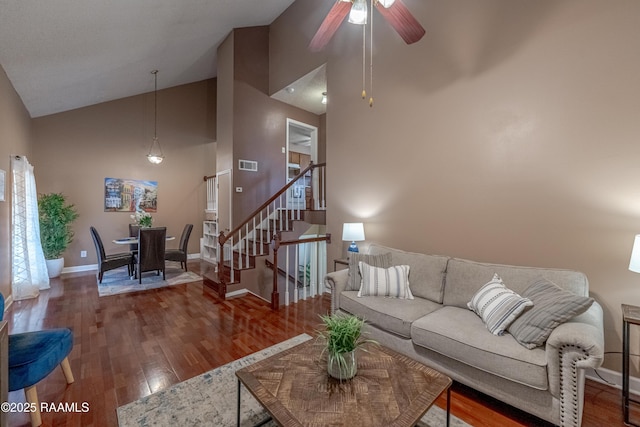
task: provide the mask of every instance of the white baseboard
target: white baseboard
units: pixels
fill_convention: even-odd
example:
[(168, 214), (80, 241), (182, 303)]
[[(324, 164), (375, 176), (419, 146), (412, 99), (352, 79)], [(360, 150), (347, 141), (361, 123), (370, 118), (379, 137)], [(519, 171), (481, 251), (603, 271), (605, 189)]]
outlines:
[(267, 302), (271, 302), (270, 301), (245, 288), (226, 293), (226, 298), (238, 296), (242, 296), (247, 294), (251, 294)]
[(241, 296), (251, 292), (244, 288), (235, 291), (226, 293), (225, 296), (227, 298), (237, 296)]
[[(622, 373), (605, 368), (598, 368), (596, 373), (591, 367), (585, 370), (585, 377), (596, 382), (608, 385), (618, 389), (622, 389)], [(629, 385), (630, 393), (640, 396), (640, 378), (631, 376), (630, 378)]]
[(87, 271), (97, 271), (98, 269), (98, 265), (96, 264), (92, 264), (90, 265), (84, 265), (78, 266), (64, 267), (62, 271), (62, 274), (67, 273), (82, 272)]

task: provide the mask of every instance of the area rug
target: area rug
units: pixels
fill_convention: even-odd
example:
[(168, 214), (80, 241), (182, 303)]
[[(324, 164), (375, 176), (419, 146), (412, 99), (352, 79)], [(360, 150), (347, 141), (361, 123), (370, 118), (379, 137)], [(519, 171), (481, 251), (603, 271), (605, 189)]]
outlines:
[(157, 276), (155, 272), (146, 272), (142, 274), (142, 284), (138, 284), (138, 279), (130, 278), (126, 268), (115, 269), (104, 273), (102, 283), (98, 283), (98, 291), (100, 297), (159, 288), (192, 282), (202, 280), (202, 277), (192, 272), (181, 269), (177, 263), (175, 267), (167, 264), (165, 274), (166, 280), (162, 280), (162, 275)]
[[(163, 426), (235, 426), (237, 413), (237, 380), (235, 374), (237, 370), (310, 339), (309, 335), (303, 334), (215, 369), (175, 385), (167, 389), (122, 406), (117, 409), (118, 422), (120, 427)], [(243, 388), (241, 410), (241, 426), (252, 426), (267, 418), (267, 413), (250, 394)], [(446, 411), (433, 405), (418, 425), (425, 427), (445, 426)], [(460, 427), (469, 427), (466, 423), (451, 415), (451, 426)], [(266, 426), (274, 426), (276, 423), (270, 422)]]

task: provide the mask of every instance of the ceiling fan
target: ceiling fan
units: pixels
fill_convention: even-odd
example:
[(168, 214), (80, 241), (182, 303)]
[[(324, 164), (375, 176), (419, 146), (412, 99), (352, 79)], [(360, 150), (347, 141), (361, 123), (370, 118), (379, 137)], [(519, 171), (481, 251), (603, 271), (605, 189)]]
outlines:
[[(365, 25), (367, 22), (367, 0), (337, 0), (311, 41), (309, 45), (310, 50), (316, 52), (322, 50), (328, 43), (344, 20), (347, 15), (349, 15), (349, 22), (356, 24)], [(411, 44), (420, 40), (426, 32), (425, 30), (415, 18), (401, 0), (372, 0), (372, 2), (383, 17), (396, 31), (407, 44)]]

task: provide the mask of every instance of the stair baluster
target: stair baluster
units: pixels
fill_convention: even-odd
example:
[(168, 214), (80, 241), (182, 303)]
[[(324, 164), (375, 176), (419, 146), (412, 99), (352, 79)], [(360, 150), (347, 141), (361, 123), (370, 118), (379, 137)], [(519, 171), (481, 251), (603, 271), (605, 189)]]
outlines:
[[(325, 199), (324, 190), (324, 184), (318, 185), (314, 183), (324, 182), (326, 164), (311, 164), (285, 185), (237, 227), (227, 233), (220, 233), (219, 242), (221, 256), (219, 258), (216, 279), (209, 281), (211, 286), (216, 289), (221, 297), (225, 298), (228, 285), (239, 283), (241, 271), (248, 268), (253, 268), (255, 264), (255, 256), (268, 254), (274, 233), (293, 230), (293, 220), (303, 220), (302, 209), (311, 210), (319, 204), (315, 203), (306, 204), (294, 203), (288, 204), (293, 187), (298, 184), (301, 179), (305, 178), (308, 186), (309, 173), (311, 177), (311, 201)], [(306, 194), (304, 190), (301, 197), (306, 201)]]
[[(290, 301), (290, 283), (289, 285), (290, 276), (286, 274), (285, 279), (285, 305), (289, 305)], [(290, 255), (289, 246), (285, 247), (286, 252), (285, 267), (285, 271), (290, 271)], [(297, 255), (296, 257), (295, 264), (293, 265), (297, 265)]]

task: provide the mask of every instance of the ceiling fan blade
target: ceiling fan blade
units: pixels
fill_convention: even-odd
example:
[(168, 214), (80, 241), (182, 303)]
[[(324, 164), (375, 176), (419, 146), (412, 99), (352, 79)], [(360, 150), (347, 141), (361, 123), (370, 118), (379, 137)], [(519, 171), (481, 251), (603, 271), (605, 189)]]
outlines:
[(311, 41), (309, 45), (309, 49), (314, 52), (317, 52), (321, 50), (326, 46), (348, 14), (351, 8), (352, 3), (349, 1), (344, 1), (338, 0), (329, 12)]
[(426, 31), (411, 13), (401, 0), (396, 0), (389, 8), (385, 8), (379, 1), (376, 4), (377, 9), (385, 19), (397, 32), (407, 44), (411, 44), (417, 42), (425, 35)]

